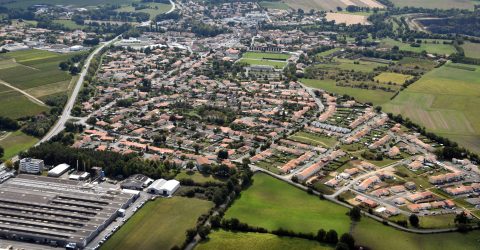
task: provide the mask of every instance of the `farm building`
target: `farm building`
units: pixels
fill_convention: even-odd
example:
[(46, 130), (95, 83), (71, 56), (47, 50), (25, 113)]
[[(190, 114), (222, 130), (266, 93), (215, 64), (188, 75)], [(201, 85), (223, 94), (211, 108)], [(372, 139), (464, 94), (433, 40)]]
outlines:
[(156, 180), (148, 187), (147, 192), (154, 194), (161, 195), (170, 196), (180, 187), (180, 183), (176, 180), (169, 180), (159, 179), (157, 180)]

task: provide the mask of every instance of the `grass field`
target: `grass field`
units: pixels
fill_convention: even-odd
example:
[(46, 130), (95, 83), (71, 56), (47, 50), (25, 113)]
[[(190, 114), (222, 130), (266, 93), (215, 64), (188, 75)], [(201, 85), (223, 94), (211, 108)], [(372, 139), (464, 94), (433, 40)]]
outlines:
[[(47, 96), (67, 91), (73, 77), (67, 72), (61, 71), (58, 67), (59, 63), (70, 58), (74, 54), (61, 54), (39, 50), (23, 50), (0, 55), (0, 80), (20, 89), (21, 89), (37, 98), (41, 98)], [(34, 115), (49, 109), (31, 101), (20, 93), (10, 88), (4, 87), (0, 89), (0, 94), (2, 101), (0, 104), (0, 115), (17, 118)]]
[(476, 43), (466, 42), (462, 45), (463, 50), (464, 48), (465, 56), (475, 58), (480, 58), (480, 43)]
[[(411, 120), (424, 126), (430, 131), (449, 138), (470, 149), (478, 153), (480, 152), (480, 111), (478, 108), (480, 105), (480, 66), (475, 66), (450, 63), (442, 67), (433, 70), (424, 75), (420, 80), (413, 84), (403, 91), (390, 102), (383, 105), (385, 111), (404, 115), (404, 117), (409, 117)], [(461, 69), (464, 67), (475, 70)]]
[(335, 145), (337, 141), (335, 137), (329, 137), (321, 135), (304, 132), (300, 131), (289, 137), (289, 139), (300, 142), (315, 146), (320, 146), (329, 148)]
[(441, 9), (448, 9), (452, 8), (467, 9), (473, 10), (475, 4), (478, 4), (478, 1), (472, 0), (391, 0), (395, 6), (400, 7), (404, 7), (408, 6), (413, 7), (418, 7), (434, 9), (436, 8)]
[(403, 84), (405, 81), (410, 79), (414, 77), (413, 76), (396, 73), (390, 72), (383, 72), (373, 79), (382, 83), (387, 83), (389, 82), (397, 84)]
[(300, 232), (310, 232), (315, 233), (322, 228), (326, 230), (335, 229), (340, 235), (349, 231), (350, 220), (346, 213), (348, 210), (345, 208), (327, 201), (320, 199), (279, 180), (265, 174), (257, 174), (253, 176), (254, 183), (250, 188), (243, 192), (241, 196), (227, 211), (225, 215), (226, 218), (236, 218), (250, 225), (263, 227), (272, 230), (282, 228)]
[(79, 25), (74, 22), (75, 21), (69, 20), (63, 20), (57, 19), (59, 20), (53, 20), (54, 23), (62, 24), (63, 25), (67, 28), (72, 29), (82, 29), (86, 26), (82, 25)]
[(209, 235), (209, 239), (199, 244), (195, 249), (198, 250), (223, 250), (227, 249), (244, 250), (260, 249), (264, 250), (271, 249), (276, 249), (303, 250), (305, 249), (320, 250), (335, 249), (327, 245), (323, 245), (314, 241), (306, 240), (297, 238), (281, 237), (271, 234), (248, 233), (234, 232), (220, 230), (218, 231), (214, 231)]
[(335, 58), (332, 62), (319, 64), (315, 66), (317, 67), (324, 68), (335, 68), (345, 70), (351, 70), (363, 72), (373, 72), (375, 68), (382, 66), (385, 66), (385, 64), (374, 62), (358, 60), (354, 60), (339, 58)]
[(358, 24), (365, 25), (369, 23), (367, 19), (367, 16), (363, 15), (359, 15), (346, 13), (338, 13), (328, 12), (325, 17), (327, 21), (335, 21), (335, 24), (345, 23), (343, 24), (350, 25)]
[(331, 55), (333, 53), (341, 50), (341, 48), (334, 48), (323, 52), (317, 53), (315, 56), (318, 58), (320, 58)]
[(433, 39), (427, 39), (421, 40), (428, 43), (422, 42), (419, 47), (412, 47), (409, 43), (405, 43), (388, 38), (389, 39), (383, 39), (381, 44), (385, 47), (391, 48), (394, 46), (398, 46), (400, 50), (409, 51), (419, 53), (423, 51), (427, 51), (427, 53), (446, 55), (452, 54), (456, 52), (455, 48), (449, 44), (443, 44), (443, 40), (436, 40), (440, 43), (432, 43)]
[(353, 97), (358, 101), (363, 103), (370, 102), (375, 105), (381, 105), (385, 103), (389, 102), (394, 93), (382, 91), (383, 90), (372, 90), (357, 88), (337, 86), (333, 80), (321, 80), (305, 79), (301, 79), (301, 82), (310, 87), (315, 88), (322, 89), (332, 93), (335, 93), (343, 95), (346, 94)]
[(455, 249), (468, 250), (479, 249), (480, 239), (480, 235), (479, 231), (473, 231), (467, 234), (455, 233), (430, 234), (424, 235), (409, 233), (397, 230), (370, 219), (363, 217), (359, 223), (354, 228), (353, 235), (356, 241), (356, 244), (367, 246), (371, 249), (407, 250), (446, 250)]
[(175, 178), (180, 180), (181, 179), (191, 179), (197, 183), (216, 182), (222, 182), (222, 181), (210, 175), (204, 175), (200, 173), (196, 172), (189, 173), (185, 171), (181, 171)]
[(115, 11), (119, 12), (138, 12), (147, 13), (150, 15), (150, 19), (152, 20), (158, 15), (166, 12), (170, 10), (172, 6), (173, 5), (161, 3), (142, 3), (142, 5), (144, 5), (148, 6), (148, 8), (137, 10), (132, 6), (130, 5), (125, 5)]
[(9, 159), (14, 156), (23, 151), (26, 150), (35, 144), (38, 140), (37, 138), (27, 135), (20, 131), (16, 131), (11, 133), (6, 137), (0, 140), (0, 146), (4, 148), (5, 150), (3, 159)]
[(287, 54), (273, 53), (255, 52), (247, 52), (243, 54), (242, 58), (259, 59), (274, 60), (285, 61), (291, 56)]
[(288, 62), (280, 61), (267, 60), (259, 59), (243, 58), (239, 60), (241, 61), (240, 62), (246, 63), (250, 65), (265, 65), (272, 66), (277, 69), (280, 69), (286, 66)]
[(199, 216), (209, 210), (214, 204), (204, 200), (180, 197), (174, 197), (172, 198), (160, 198), (149, 202), (142, 208), (119, 229), (100, 249), (107, 250), (113, 249), (117, 250), (138, 249), (146, 250), (161, 249), (170, 249), (174, 246), (180, 246), (185, 240), (185, 231), (194, 227)]
[(271, 9), (277, 9), (286, 10), (290, 8), (288, 5), (282, 2), (278, 1), (279, 2), (262, 1), (258, 3), (260, 4), (260, 6), (264, 8)]

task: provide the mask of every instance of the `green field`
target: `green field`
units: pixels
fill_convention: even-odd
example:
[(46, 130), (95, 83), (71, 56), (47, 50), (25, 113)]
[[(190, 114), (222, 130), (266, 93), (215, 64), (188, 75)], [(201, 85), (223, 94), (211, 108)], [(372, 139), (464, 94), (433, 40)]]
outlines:
[(56, 23), (64, 25), (66, 28), (71, 29), (82, 29), (86, 26), (82, 25), (79, 25), (74, 22), (75, 21), (69, 20), (65, 20), (61, 19), (63, 20), (53, 20), (54, 23)]
[[(39, 50), (25, 50), (21, 51), (12, 52), (0, 55), (0, 80), (20, 89), (21, 89), (37, 98), (41, 98), (47, 96), (67, 91), (73, 77), (67, 72), (62, 71), (58, 68), (58, 64), (62, 61), (68, 60), (73, 54), (61, 54)], [(49, 109), (31, 101), (20, 93), (12, 89), (2, 86), (0, 89), (0, 95), (2, 99), (2, 103), (0, 103), (0, 115), (14, 118), (18, 118), (37, 114)]]
[(277, 9), (286, 10), (290, 8), (287, 4), (284, 3), (279, 1), (275, 2), (267, 1), (262, 1), (258, 3), (260, 4), (260, 6), (264, 8), (271, 9)]
[(327, 56), (331, 55), (331, 54), (341, 50), (341, 48), (334, 48), (332, 49), (318, 53), (315, 56), (318, 58), (326, 57)]
[(290, 56), (287, 54), (273, 53), (255, 52), (247, 52), (243, 54), (242, 58), (257, 59), (273, 60), (286, 61)]
[(400, 50), (409, 51), (419, 53), (425, 51), (428, 53), (444, 55), (448, 55), (452, 54), (456, 52), (455, 48), (449, 44), (443, 44), (443, 40), (435, 40), (439, 42), (438, 44), (432, 43), (433, 39), (424, 39), (422, 43), (421, 43), (419, 47), (412, 47), (409, 43), (405, 43), (388, 38), (389, 39), (383, 39), (381, 43), (384, 47), (392, 48), (394, 46), (398, 46)]
[(329, 148), (335, 145), (337, 141), (335, 137), (331, 137), (305, 132), (300, 131), (289, 137), (289, 139), (307, 144), (315, 146), (320, 146)]
[(479, 249), (480, 241), (480, 235), (479, 231), (473, 231), (467, 234), (455, 233), (430, 234), (424, 235), (409, 233), (391, 228), (371, 219), (363, 217), (359, 223), (354, 228), (353, 235), (356, 241), (356, 244), (367, 246), (371, 249), (407, 250), (441, 250), (460, 249), (462, 250)]
[(333, 229), (337, 231), (339, 235), (349, 231), (350, 219), (346, 214), (348, 209), (324, 200), (320, 200), (317, 196), (313, 196), (286, 183), (265, 174), (257, 174), (253, 176), (254, 183), (250, 188), (243, 192), (241, 196), (226, 212), (225, 218), (236, 218), (243, 222), (253, 226), (259, 226), (271, 230), (282, 228), (292, 230), (298, 232), (310, 232), (315, 233), (321, 228), (327, 230)]
[(152, 20), (158, 15), (166, 12), (170, 10), (172, 6), (173, 5), (161, 3), (142, 3), (142, 5), (148, 6), (148, 8), (136, 10), (133, 6), (127, 5), (121, 7), (121, 8), (115, 10), (118, 12), (138, 12), (147, 13), (150, 15), (150, 19)]
[(195, 182), (198, 183), (215, 182), (219, 182), (221, 183), (222, 181), (210, 175), (204, 175), (200, 173), (196, 172), (192, 172), (190, 173), (185, 171), (181, 171), (175, 178), (179, 180), (184, 179), (191, 179)]
[(465, 56), (475, 58), (480, 58), (480, 43), (476, 43), (466, 42), (462, 45), (463, 50), (464, 48)]
[(396, 84), (403, 84), (405, 81), (410, 79), (414, 77), (413, 76), (396, 73), (390, 72), (383, 72), (373, 79), (382, 83), (386, 83), (390, 82)]
[(131, 218), (100, 248), (104, 250), (140, 249), (144, 250), (163, 249), (170, 249), (174, 246), (181, 246), (186, 237), (185, 232), (189, 229), (195, 227), (197, 219), (200, 215), (207, 212), (213, 205), (211, 202), (197, 199), (180, 197), (175, 197), (171, 198), (159, 198), (154, 201), (150, 201)]
[(383, 105), (384, 111), (400, 114), (410, 118), (411, 120), (424, 126), (430, 131), (449, 138), (470, 149), (476, 152), (480, 152), (480, 111), (478, 108), (480, 105), (480, 66), (475, 66), (449, 63), (442, 67), (433, 70), (424, 75), (420, 80), (413, 84), (403, 91), (390, 102)]
[(265, 250), (270, 249), (274, 250), (275, 249), (304, 250), (306, 249), (319, 250), (335, 249), (327, 245), (323, 245), (317, 242), (303, 239), (286, 237), (281, 237), (271, 234), (249, 233), (231, 232), (220, 230), (218, 231), (214, 231), (208, 235), (209, 239), (199, 244), (195, 249), (200, 250), (223, 250), (227, 249), (244, 250), (260, 249)]
[(391, 0), (395, 6), (400, 7), (419, 7), (433, 9), (437, 8), (440, 9), (449, 9), (453, 8), (468, 9), (473, 10), (475, 4), (478, 4), (478, 1), (472, 0)]
[(320, 64), (316, 65), (316, 67), (323, 68), (335, 68), (345, 70), (351, 70), (363, 72), (373, 72), (375, 68), (382, 66), (387, 66), (384, 64), (375, 62), (358, 60), (354, 60), (339, 58), (335, 58), (333, 61), (325, 64)]
[(38, 140), (37, 138), (27, 135), (20, 131), (15, 131), (17, 132), (11, 132), (8, 136), (0, 138), (0, 146), (4, 148), (5, 150), (3, 159), (9, 159), (14, 156), (23, 151), (26, 150), (35, 144)]
[(310, 87), (315, 88), (322, 89), (332, 93), (335, 93), (343, 95), (345, 94), (354, 97), (357, 101), (365, 103), (368, 102), (372, 102), (373, 105), (381, 105), (385, 103), (389, 102), (390, 98), (395, 94), (391, 92), (387, 92), (380, 90), (376, 90), (356, 88), (349, 87), (337, 86), (336, 85), (334, 80), (323, 80), (305, 79), (301, 79), (301, 82)]

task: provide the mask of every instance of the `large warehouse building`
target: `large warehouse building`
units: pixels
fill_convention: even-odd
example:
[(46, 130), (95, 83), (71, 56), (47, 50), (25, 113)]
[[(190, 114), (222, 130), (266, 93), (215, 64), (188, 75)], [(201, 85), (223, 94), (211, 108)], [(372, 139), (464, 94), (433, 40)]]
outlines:
[(31, 241), (43, 244), (62, 246), (72, 243), (81, 248), (86, 246), (91, 240), (118, 216), (118, 210), (127, 208), (138, 196), (131, 193), (124, 193), (76, 181), (39, 176), (20, 175), (0, 184), (0, 238), (5, 238), (13, 240), (20, 240)]

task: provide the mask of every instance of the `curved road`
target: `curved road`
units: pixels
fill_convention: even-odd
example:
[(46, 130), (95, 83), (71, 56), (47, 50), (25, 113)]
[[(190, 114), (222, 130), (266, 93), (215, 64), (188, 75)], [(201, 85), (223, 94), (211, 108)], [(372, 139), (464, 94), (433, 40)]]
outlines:
[(71, 111), (74, 105), (82, 86), (84, 79), (86, 75), (92, 59), (106, 46), (110, 44), (120, 37), (120, 35), (109, 41), (104, 43), (93, 51), (88, 57), (85, 63), (72, 93), (67, 102), (61, 115), (55, 124), (50, 130), (35, 146), (40, 144), (49, 140), (56, 135), (65, 128), (65, 124), (71, 116)]

